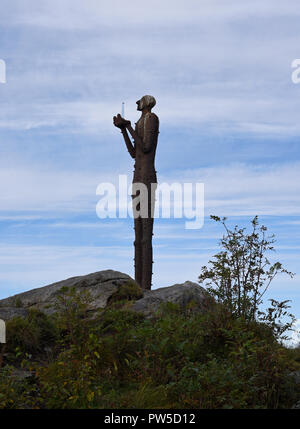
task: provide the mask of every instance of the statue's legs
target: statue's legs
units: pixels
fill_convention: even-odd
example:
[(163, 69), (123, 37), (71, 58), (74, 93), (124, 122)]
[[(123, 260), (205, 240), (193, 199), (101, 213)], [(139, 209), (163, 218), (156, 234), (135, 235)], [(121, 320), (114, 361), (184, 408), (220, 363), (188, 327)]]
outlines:
[[(140, 203), (138, 203), (136, 207), (137, 212), (136, 213), (134, 208), (133, 206), (134, 222), (135, 238), (134, 245), (135, 253), (134, 258), (135, 276), (135, 280), (142, 288), (142, 239), (143, 235), (142, 228), (142, 220), (141, 216), (137, 217), (140, 211)], [(132, 198), (135, 198), (141, 193), (137, 190), (136, 195), (132, 195)]]
[(152, 238), (153, 234), (154, 215), (155, 203), (155, 197), (156, 183), (151, 188), (151, 183), (147, 185), (148, 191), (148, 218), (143, 218), (142, 221), (142, 288), (144, 289), (151, 290), (152, 282), (153, 256)]
[[(135, 237), (134, 245), (135, 251), (135, 281), (140, 285), (142, 289), (146, 289), (151, 290), (152, 280), (153, 254), (152, 242), (154, 218), (156, 184), (153, 186), (147, 184), (148, 194), (148, 217), (144, 218), (140, 216), (136, 217), (134, 212), (135, 217), (134, 221)], [(140, 204), (137, 204), (136, 208), (138, 213), (140, 212)], [(139, 190), (133, 197), (134, 198), (139, 195)]]
[(143, 226), (142, 253), (142, 288), (144, 289), (151, 290), (152, 282), (153, 255), (152, 241), (153, 229), (153, 219), (142, 219)]
[(135, 219), (134, 218), (135, 239), (134, 243), (135, 253), (134, 259), (135, 271), (135, 280), (142, 288), (142, 235), (142, 219), (143, 218), (139, 217)]

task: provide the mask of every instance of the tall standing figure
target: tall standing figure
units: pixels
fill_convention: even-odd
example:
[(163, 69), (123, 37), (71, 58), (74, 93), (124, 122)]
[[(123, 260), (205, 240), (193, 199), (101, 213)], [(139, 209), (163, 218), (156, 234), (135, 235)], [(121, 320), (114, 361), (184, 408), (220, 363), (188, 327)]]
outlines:
[[(132, 127), (130, 121), (126, 120), (119, 114), (113, 118), (113, 122), (116, 127), (120, 128), (129, 153), (135, 160), (133, 184), (143, 183), (147, 190), (146, 204), (147, 210), (146, 216), (137, 215), (133, 206), (134, 217), (135, 239), (134, 243), (135, 249), (135, 281), (144, 289), (151, 290), (153, 255), (152, 243), (155, 199), (155, 192), (157, 185), (157, 179), (155, 167), (155, 156), (159, 131), (159, 120), (157, 116), (151, 112), (156, 103), (155, 97), (146, 95), (136, 102), (138, 111), (141, 111), (141, 117), (135, 125), (135, 131)], [(136, 208), (137, 212), (141, 214), (140, 205), (139, 203)], [(136, 194), (132, 196), (135, 198), (140, 194), (138, 190)], [(130, 138), (129, 133), (135, 142), (133, 144)], [(141, 197), (141, 204), (144, 202)]]

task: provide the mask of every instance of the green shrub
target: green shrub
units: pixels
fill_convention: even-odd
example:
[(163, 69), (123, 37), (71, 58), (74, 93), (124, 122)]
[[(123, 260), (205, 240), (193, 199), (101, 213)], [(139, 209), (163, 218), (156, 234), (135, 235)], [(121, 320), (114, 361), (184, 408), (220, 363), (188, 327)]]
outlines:
[(63, 351), (58, 357), (55, 362), (50, 363), (47, 367), (40, 367), (36, 368), (36, 376), (38, 380), (39, 394), (37, 401), (41, 407), (46, 408), (62, 409), (69, 408), (93, 408), (95, 403), (102, 394), (101, 383), (99, 379), (98, 368), (97, 364), (99, 359), (101, 359), (100, 348), (97, 338), (91, 333), (86, 340), (84, 346), (78, 350), (76, 346), (72, 346), (68, 349)]
[(14, 357), (17, 348), (22, 353), (27, 353), (33, 355), (39, 355), (45, 352), (45, 348), (53, 347), (58, 337), (58, 330), (53, 320), (48, 316), (37, 310), (33, 309), (28, 311), (28, 315), (26, 318), (20, 317), (16, 317), (8, 321), (6, 325), (7, 331), (7, 352), (12, 360)]
[(128, 282), (120, 286), (117, 291), (111, 296), (108, 302), (109, 305), (113, 305), (111, 304), (121, 301), (130, 301), (137, 300), (143, 297), (143, 292), (139, 285), (134, 281), (128, 281)]
[(248, 234), (245, 228), (240, 228), (236, 225), (232, 230), (227, 226), (226, 219), (215, 216), (210, 217), (215, 221), (224, 225), (225, 233), (220, 242), (221, 251), (209, 261), (209, 267), (203, 266), (199, 279), (199, 283), (207, 287), (208, 292), (229, 311), (232, 317), (241, 317), (248, 321), (260, 320), (270, 327), (277, 339), (287, 339), (285, 333), (290, 330), (295, 320), (294, 316), (288, 312), (289, 306), (287, 300), (281, 302), (271, 299), (271, 306), (265, 311), (261, 311), (260, 307), (263, 303), (263, 298), (270, 285), (276, 276), (283, 273), (293, 277), (294, 274), (286, 270), (280, 262), (270, 263), (266, 253), (274, 250), (274, 235), (268, 236), (266, 226), (260, 226), (256, 215), (251, 223), (251, 230)]

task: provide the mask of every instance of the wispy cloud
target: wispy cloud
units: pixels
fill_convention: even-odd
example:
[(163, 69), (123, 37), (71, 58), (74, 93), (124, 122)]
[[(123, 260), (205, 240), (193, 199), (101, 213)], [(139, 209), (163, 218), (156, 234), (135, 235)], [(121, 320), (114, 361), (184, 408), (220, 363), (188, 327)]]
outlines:
[[(178, 182), (205, 183), (205, 209), (207, 214), (240, 215), (300, 215), (300, 163), (296, 162), (283, 164), (253, 166), (244, 164), (234, 164), (218, 168), (214, 167), (182, 171), (172, 171), (160, 177), (161, 182), (171, 183)], [(96, 188), (100, 182), (111, 182), (118, 186), (118, 174), (87, 174), (83, 172), (61, 171), (46, 171), (24, 167), (16, 170), (2, 168), (0, 172), (0, 211), (12, 211), (36, 210), (53, 212), (55, 211), (94, 212), (99, 198), (96, 194)], [(128, 187), (132, 178), (128, 177)]]
[[(274, 9), (274, 3), (270, 0), (261, 1), (253, 0), (252, 5), (229, 0), (224, 3), (217, 0), (191, 0), (188, 4), (181, 0), (167, 0), (163, 3), (158, 0), (152, 0), (151, 4), (142, 4), (136, 0), (132, 0), (124, 9), (124, 3), (120, 0), (111, 0), (109, 6), (95, 0), (87, 0), (83, 9), (81, 0), (45, 1), (37, 5), (33, 0), (28, 0), (26, 5), (20, 0), (16, 2), (18, 6), (14, 17), (15, 23), (46, 27), (68, 29), (84, 29), (99, 25), (99, 20), (108, 26), (118, 24), (129, 26), (133, 25), (150, 26), (154, 23), (163, 24), (173, 23), (177, 24), (183, 22), (187, 24), (201, 21), (205, 23), (210, 20), (223, 22), (227, 20), (246, 18), (250, 16), (262, 16), (266, 15), (274, 17), (287, 13), (295, 16), (299, 16), (299, 10), (295, 7), (297, 3), (293, 0), (287, 0), (284, 4), (280, 4)], [(9, 8), (4, 17), (12, 15)], [(4, 1), (9, 5), (10, 1)]]
[[(294, 136), (299, 134), (297, 89), (291, 82), (290, 62), (298, 52), (298, 35), (294, 26), (289, 24), (299, 15), (296, 1), (289, 1), (275, 8), (270, 0), (251, 2), (251, 6), (233, 1), (224, 2), (208, 0), (184, 2), (180, 1), (151, 2), (149, 6), (134, 0), (124, 7), (124, 3), (116, 0), (109, 3), (88, 0), (83, 8), (82, 1), (45, 1), (38, 5), (31, 0), (25, 4), (16, 0), (4, 6), (1, 20), (12, 34), (17, 25), (22, 36), (23, 43), (7, 44), (8, 84), (2, 89), (3, 101), (7, 103), (1, 118), (0, 128), (10, 130), (26, 130), (50, 128), (58, 132), (67, 128), (69, 132), (94, 133), (111, 132), (111, 118), (125, 99), (128, 116), (134, 117), (135, 98), (146, 92), (154, 92), (158, 99), (158, 110), (164, 124), (173, 125), (180, 121), (188, 126), (217, 127), (225, 132), (249, 132), (261, 135), (277, 135)], [(13, 99), (14, 103), (6, 102)]]
[[(112, 268), (131, 273), (133, 248), (121, 246), (126, 238), (132, 242), (127, 223), (110, 235), (116, 246), (110, 249), (95, 239), (98, 230), (110, 232), (113, 224), (102, 224), (96, 217), (96, 187), (101, 182), (116, 182), (119, 173), (132, 175), (133, 164), (127, 154), (120, 136), (112, 126), (112, 116), (119, 111), (124, 100), (126, 116), (133, 122), (139, 117), (135, 107), (135, 100), (146, 93), (154, 94), (158, 101), (155, 111), (159, 114), (161, 125), (157, 164), (160, 182), (204, 182), (206, 213), (233, 216), (280, 216), (285, 225), (279, 228), (283, 258), (297, 268), (298, 221), (286, 217), (300, 215), (299, 162), (299, 86), (291, 83), (291, 61), (299, 56), (299, 0), (286, 0), (275, 5), (273, 0), (254, 0), (250, 2), (213, 0), (153, 0), (149, 3), (89, 0), (43, 0), (2, 0), (0, 57), (5, 59), (7, 66), (7, 84), (0, 87), (1, 129), (0, 164), (0, 215), (2, 238), (1, 261), (5, 261), (0, 274), (2, 290), (28, 288), (66, 277), (105, 268)], [(205, 263), (216, 232), (205, 224), (203, 230), (188, 234), (178, 224), (174, 229), (156, 221), (155, 287), (189, 279), (196, 280), (201, 263)], [(63, 246), (53, 245), (54, 236)], [(284, 289), (282, 282), (275, 290)]]

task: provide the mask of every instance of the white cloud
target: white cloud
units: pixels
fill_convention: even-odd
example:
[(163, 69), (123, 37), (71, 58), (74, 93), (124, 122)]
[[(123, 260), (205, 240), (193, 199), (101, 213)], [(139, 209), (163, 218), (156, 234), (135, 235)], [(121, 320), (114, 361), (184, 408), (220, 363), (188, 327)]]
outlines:
[(293, 326), (293, 330), (289, 332), (288, 331), (288, 336), (290, 336), (290, 338), (289, 340), (284, 342), (287, 346), (291, 347), (295, 347), (300, 345), (300, 319), (297, 319)]
[(2, 167), (0, 173), (0, 210), (5, 211), (23, 211), (27, 210), (36, 211), (44, 211), (54, 212), (59, 210), (63, 211), (67, 210), (84, 211), (93, 209), (97, 202), (96, 193), (97, 184), (101, 181), (106, 182), (115, 179), (103, 174), (90, 174), (78, 173), (71, 171), (47, 171), (40, 169), (19, 167), (21, 168), (6, 168)]
[[(12, 245), (3, 242), (0, 246), (0, 259), (1, 263), (0, 278), (0, 299), (17, 293), (67, 278), (107, 269), (114, 269), (133, 276), (133, 269), (132, 265), (133, 253), (132, 246), (40, 246)], [(196, 281), (201, 261), (204, 263), (209, 253), (200, 255), (194, 254), (186, 255), (183, 259), (179, 254), (167, 253), (157, 246), (155, 256), (155, 263), (154, 288), (166, 286), (189, 279)], [(184, 261), (180, 268), (178, 262), (181, 258)]]
[[(116, 228), (116, 224), (115, 222), (110, 224), (106, 223), (104, 224), (99, 221), (98, 223), (94, 222), (59, 222), (48, 224), (47, 227), (54, 228), (81, 228), (103, 228), (105, 229)], [(118, 227), (122, 227), (122, 223), (121, 225), (119, 221), (118, 223)]]
[(1, 285), (0, 290), (0, 298), (37, 287), (77, 275), (82, 275), (97, 271), (108, 269), (114, 269), (117, 271), (122, 271), (130, 274), (131, 269), (128, 265), (128, 261), (132, 255), (132, 251), (130, 247), (115, 246), (60, 246), (37, 246), (2, 244), (0, 246), (0, 259), (1, 263), (0, 280)]
[[(215, 167), (181, 171), (174, 171), (159, 177), (159, 182), (175, 183), (200, 182), (205, 184), (205, 212), (207, 216), (213, 214), (238, 216), (243, 215), (300, 215), (300, 162), (291, 163), (253, 166), (245, 164), (233, 164), (226, 166)], [(0, 173), (0, 208), (1, 212), (14, 211), (13, 216), (23, 216), (22, 211), (40, 211), (52, 213), (58, 211), (93, 212), (99, 199), (96, 195), (96, 188), (100, 182), (110, 182), (118, 185), (118, 172), (108, 174), (50, 170), (45, 171), (31, 167), (22, 167), (15, 169), (2, 167)], [(131, 177), (128, 177), (128, 186), (131, 182)], [(35, 213), (29, 213), (27, 215), (35, 215)], [(2, 216), (8, 216), (4, 212)]]
[(9, 130), (31, 130), (50, 127), (57, 132), (61, 131), (91, 133), (112, 133), (111, 119), (120, 107), (122, 101), (126, 100), (126, 114), (131, 118), (136, 117), (135, 100), (146, 92), (153, 92), (158, 98), (157, 110), (165, 126), (179, 124), (206, 127), (223, 132), (248, 132), (265, 135), (297, 136), (300, 131), (298, 123), (299, 100), (297, 86), (291, 83), (291, 61), (298, 52), (298, 33), (290, 22), (299, 14), (296, 1), (288, 1), (274, 8), (272, 0), (257, 1), (247, 4), (237, 1), (164, 1), (153, 0), (149, 5), (133, 0), (126, 4), (117, 0), (108, 3), (91, 0), (86, 2), (66, 0), (37, 2), (10, 1), (3, 9), (2, 19), (8, 27), (17, 25), (24, 39), (24, 44), (15, 44), (13, 51), (7, 47), (8, 82), (3, 90), (1, 128)]
[(299, 9), (295, 0), (287, 0), (282, 4), (278, 4), (276, 8), (271, 0), (253, 0), (250, 5), (234, 0), (229, 0), (225, 2), (221, 0), (189, 0), (188, 3), (182, 0), (166, 0), (162, 2), (158, 0), (153, 0), (149, 3), (142, 3), (137, 0), (132, 0), (125, 5), (122, 0), (111, 0), (109, 3), (97, 0), (86, 0), (83, 8), (82, 0), (47, 0), (38, 4), (33, 0), (27, 0), (26, 5), (20, 0), (15, 2), (15, 9), (14, 23), (63, 29), (85, 29), (102, 24), (108, 26), (116, 24), (129, 26), (138, 24), (147, 28), (157, 24), (173, 24), (202, 22), (206, 23), (208, 19), (214, 21), (238, 19), (251, 16), (282, 16), (283, 12), (299, 16)]
[(205, 209), (206, 215), (214, 214), (223, 216), (256, 215), (298, 215), (300, 212), (300, 162), (291, 163), (270, 165), (257, 165), (253, 166), (244, 164), (233, 164), (226, 166), (215, 167), (192, 170), (187, 170), (180, 172), (170, 172), (169, 176), (160, 178), (163, 181), (168, 180), (170, 183), (178, 181), (179, 176), (181, 182), (200, 182), (205, 184)]

